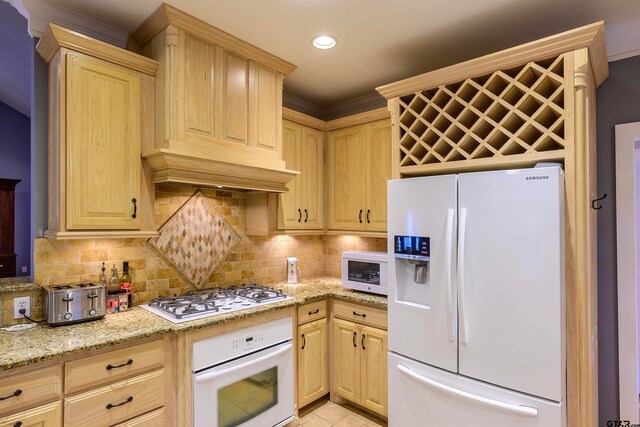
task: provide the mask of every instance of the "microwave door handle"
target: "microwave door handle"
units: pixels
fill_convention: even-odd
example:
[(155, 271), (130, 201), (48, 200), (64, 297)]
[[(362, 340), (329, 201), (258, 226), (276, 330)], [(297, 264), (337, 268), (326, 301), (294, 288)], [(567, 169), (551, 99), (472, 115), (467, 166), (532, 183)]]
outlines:
[(247, 368), (255, 364), (274, 358), (283, 354), (291, 350), (293, 346), (290, 342), (288, 344), (273, 352), (262, 356), (258, 358), (242, 364), (232, 367), (215, 372), (205, 374), (196, 376), (195, 381), (197, 383), (201, 383), (210, 381), (215, 379)]
[(452, 266), (453, 250), (454, 228), (454, 209), (448, 209), (446, 227), (447, 238), (446, 239), (446, 279), (447, 287), (446, 285), (447, 295), (447, 335), (450, 342), (454, 342), (455, 318), (454, 314), (455, 310), (455, 301), (453, 297), (452, 280)]
[(425, 377), (413, 371), (404, 365), (398, 364), (397, 369), (403, 374), (433, 388), (448, 394), (476, 402), (486, 406), (501, 409), (505, 411), (536, 418), (538, 414), (537, 408), (523, 405), (518, 405), (499, 401), (481, 396), (461, 390), (449, 386)]

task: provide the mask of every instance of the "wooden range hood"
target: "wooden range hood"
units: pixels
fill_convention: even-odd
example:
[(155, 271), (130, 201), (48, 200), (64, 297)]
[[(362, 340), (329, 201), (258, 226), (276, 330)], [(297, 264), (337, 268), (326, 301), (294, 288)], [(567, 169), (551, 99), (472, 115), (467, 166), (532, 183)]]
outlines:
[(155, 183), (167, 182), (273, 192), (287, 192), (286, 184), (300, 172), (288, 170), (282, 158), (282, 79), (295, 69), (294, 65), (164, 3), (131, 35), (130, 48), (158, 61), (159, 67), (155, 82), (154, 106), (147, 106), (148, 115), (154, 114), (155, 129), (147, 129), (155, 138), (143, 138), (143, 141), (155, 141), (142, 146), (142, 156), (151, 170), (151, 180)]

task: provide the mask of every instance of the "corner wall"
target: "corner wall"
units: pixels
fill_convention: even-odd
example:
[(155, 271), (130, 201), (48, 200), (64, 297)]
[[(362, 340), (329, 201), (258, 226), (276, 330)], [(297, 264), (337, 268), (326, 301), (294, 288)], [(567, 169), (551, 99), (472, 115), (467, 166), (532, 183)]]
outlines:
[(619, 420), (619, 384), (617, 310), (616, 219), (615, 170), (615, 125), (625, 123), (640, 121), (640, 56), (609, 63), (610, 77), (597, 89), (597, 121), (598, 191), (600, 195), (607, 193), (608, 197), (603, 204), (603, 208), (598, 213), (598, 304), (599, 412), (599, 425), (607, 425), (607, 420)]

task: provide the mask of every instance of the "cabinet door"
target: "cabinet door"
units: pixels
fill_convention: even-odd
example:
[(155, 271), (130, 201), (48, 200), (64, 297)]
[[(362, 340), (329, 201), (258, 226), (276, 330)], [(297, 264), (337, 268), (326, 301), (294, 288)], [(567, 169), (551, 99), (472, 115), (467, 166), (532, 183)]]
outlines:
[(360, 356), (359, 343), (360, 335), (359, 330), (360, 326), (352, 322), (333, 318), (332, 350), (333, 354), (332, 365), (332, 382), (331, 386), (332, 392), (339, 396), (355, 402), (359, 402), (360, 392)]
[(221, 90), (222, 97), (221, 102), (217, 107), (217, 113), (222, 120), (222, 139), (244, 144), (248, 144), (248, 127), (249, 83), (249, 61), (225, 50), (222, 54), (223, 68), (223, 84)]
[(387, 416), (387, 350), (388, 346), (387, 335), (387, 331), (376, 328), (364, 326), (362, 329), (362, 335), (360, 341), (361, 351), (361, 385), (360, 404), (384, 416)]
[(215, 74), (215, 46), (185, 33), (184, 46), (184, 77), (182, 81), (184, 88), (183, 106), (184, 122), (184, 132), (210, 137), (215, 137), (215, 116), (214, 112), (215, 104), (214, 78)]
[(250, 85), (255, 87), (257, 107), (255, 112), (250, 111), (250, 115), (257, 127), (256, 132), (256, 146), (273, 151), (278, 151), (278, 137), (279, 117), (279, 113), (282, 107), (282, 79), (278, 72), (254, 62), (252, 62), (255, 72), (254, 82)]
[(301, 194), (301, 206), (303, 210), (303, 228), (308, 229), (323, 229), (323, 200), (324, 196), (323, 187), (323, 133), (311, 128), (304, 127), (302, 131), (302, 144), (301, 179), (302, 183)]
[[(301, 181), (301, 176), (300, 174), (286, 184), (289, 191), (278, 195), (278, 229), (297, 229), (302, 228), (302, 209), (300, 205)], [(302, 131), (302, 126), (293, 122), (283, 121), (283, 159), (286, 164), (286, 168), (292, 170), (301, 170)]]
[(61, 413), (61, 405), (59, 401), (41, 406), (6, 417), (0, 419), (0, 427), (57, 427), (61, 426), (61, 422), (62, 418)]
[(66, 157), (67, 181), (66, 185), (67, 229), (139, 229), (140, 214), (134, 215), (135, 205), (140, 199), (140, 75), (100, 60), (68, 53), (66, 78), (67, 84), (66, 128), (67, 148)]
[(365, 197), (364, 193), (365, 169), (364, 126), (355, 126), (350, 128), (342, 129), (329, 133), (328, 155), (328, 176), (329, 184), (328, 188), (329, 218), (328, 228), (339, 230), (365, 230)]
[(328, 363), (327, 318), (324, 318), (298, 327), (298, 399), (298, 407), (302, 407), (321, 397), (329, 392)]
[(390, 120), (382, 120), (365, 125), (366, 157), (366, 172), (365, 191), (366, 199), (365, 203), (366, 207), (366, 231), (387, 231), (387, 181), (391, 178), (392, 170), (391, 147), (391, 124)]

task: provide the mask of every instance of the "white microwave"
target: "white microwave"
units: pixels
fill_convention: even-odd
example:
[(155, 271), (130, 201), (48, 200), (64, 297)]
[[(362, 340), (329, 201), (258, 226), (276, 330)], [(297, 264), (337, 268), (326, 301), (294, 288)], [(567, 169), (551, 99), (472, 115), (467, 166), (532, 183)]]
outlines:
[(342, 252), (342, 281), (343, 287), (361, 291), (387, 295), (388, 273), (387, 265), (388, 257), (386, 252), (356, 251)]

